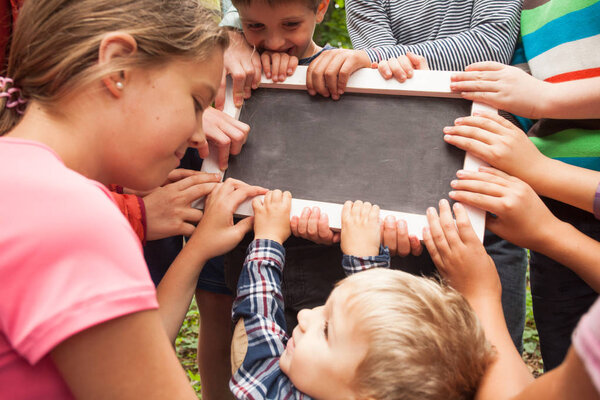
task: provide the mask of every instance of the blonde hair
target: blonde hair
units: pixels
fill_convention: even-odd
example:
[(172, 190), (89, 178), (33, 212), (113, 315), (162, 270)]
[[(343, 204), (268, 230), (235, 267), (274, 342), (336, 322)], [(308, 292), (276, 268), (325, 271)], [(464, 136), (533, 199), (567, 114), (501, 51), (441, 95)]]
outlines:
[(469, 399), (473, 397), (486, 368), (492, 359), (494, 353), (475, 314), (465, 299), (454, 289), (427, 278), (417, 277), (401, 271), (384, 269), (373, 269), (350, 276), (339, 283), (351, 291), (347, 305), (351, 314), (357, 316), (355, 323), (359, 332), (367, 337), (369, 342), (366, 356), (357, 368), (353, 388), (358, 398), (372, 398), (377, 400), (440, 399)]
[[(204, 8), (199, 0), (28, 0), (21, 11), (14, 31), (9, 56), (7, 74), (14, 82), (11, 86), (19, 88), (26, 99), (36, 101), (49, 109), (74, 89), (93, 82), (109, 74), (127, 69), (157, 67), (177, 58), (203, 60), (208, 59), (215, 48), (225, 49), (228, 44), (227, 32), (216, 25), (216, 14)], [(100, 43), (106, 34), (115, 30), (129, 34), (137, 41), (137, 51), (130, 57), (125, 57), (107, 67), (101, 68), (97, 63)], [(6, 99), (0, 99), (0, 135), (5, 134), (19, 121), (20, 116), (16, 111), (5, 107)]]

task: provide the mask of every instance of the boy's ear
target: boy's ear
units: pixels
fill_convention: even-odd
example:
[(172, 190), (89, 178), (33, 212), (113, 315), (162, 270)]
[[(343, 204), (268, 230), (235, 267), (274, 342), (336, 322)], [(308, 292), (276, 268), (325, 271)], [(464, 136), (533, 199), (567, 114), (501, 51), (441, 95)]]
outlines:
[(329, 2), (329, 0), (321, 0), (321, 1), (317, 8), (316, 19), (316, 23), (321, 23), (323, 20), (328, 8)]
[[(133, 55), (137, 50), (137, 43), (131, 35), (121, 32), (111, 32), (104, 37), (100, 44), (98, 58), (98, 63), (102, 66), (108, 66), (119, 62), (119, 59)], [(102, 81), (111, 94), (120, 99), (122, 90), (125, 88), (128, 78), (129, 73), (124, 70), (120, 70), (103, 78)]]

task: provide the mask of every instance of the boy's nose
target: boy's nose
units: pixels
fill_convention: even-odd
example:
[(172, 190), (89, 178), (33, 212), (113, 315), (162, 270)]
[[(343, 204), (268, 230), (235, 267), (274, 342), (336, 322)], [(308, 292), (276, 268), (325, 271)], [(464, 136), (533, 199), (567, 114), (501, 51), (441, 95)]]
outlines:
[(267, 50), (277, 52), (283, 50), (284, 50), (285, 41), (282, 37), (274, 35), (266, 39), (264, 43), (264, 49)]

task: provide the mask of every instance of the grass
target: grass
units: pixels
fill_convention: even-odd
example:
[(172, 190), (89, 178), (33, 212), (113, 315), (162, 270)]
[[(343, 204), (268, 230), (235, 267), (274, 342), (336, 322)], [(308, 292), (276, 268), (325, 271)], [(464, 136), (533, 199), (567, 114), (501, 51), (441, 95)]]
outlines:
[[(201, 384), (196, 361), (198, 336), (198, 320), (199, 316), (197, 307), (194, 300), (190, 307), (186, 318), (176, 341), (176, 347), (178, 356), (182, 365), (186, 371), (192, 385), (196, 391), (198, 398), (201, 398)], [(541, 358), (538, 334), (533, 316), (531, 295), (528, 278), (526, 304), (526, 323), (523, 336), (524, 344), (523, 358), (533, 375), (538, 378), (543, 372), (543, 363)]]

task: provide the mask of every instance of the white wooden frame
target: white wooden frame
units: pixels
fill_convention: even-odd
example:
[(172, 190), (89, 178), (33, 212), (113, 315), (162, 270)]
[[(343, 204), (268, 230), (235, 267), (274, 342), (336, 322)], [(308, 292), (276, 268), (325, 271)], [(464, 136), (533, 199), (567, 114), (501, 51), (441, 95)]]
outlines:
[[(401, 83), (393, 79), (389, 80), (384, 80), (376, 69), (361, 69), (350, 76), (345, 93), (361, 93), (456, 98), (460, 98), (460, 94), (450, 91), (450, 76), (453, 72), (441, 71), (415, 71), (413, 78)], [(293, 198), (291, 216), (300, 216), (303, 208), (317, 206), (328, 215), (330, 227), (334, 230), (339, 230), (341, 226), (341, 216), (342, 204), (299, 199)], [(260, 86), (267, 88), (306, 90), (306, 66), (298, 66), (294, 74), (286, 79), (283, 83), (274, 83), (263, 74)], [(391, 215), (398, 219), (404, 219), (407, 223), (409, 233), (414, 234), (421, 240), (423, 228), (428, 225), (425, 214), (416, 214), (385, 210), (381, 210), (381, 218)], [(466, 206), (472, 224), (478, 236), (482, 241), (485, 225), (485, 212), (474, 207)], [(211, 148), (209, 157), (204, 160), (202, 171), (223, 174), (218, 165), (215, 148)], [(224, 112), (237, 119), (239, 118), (240, 110), (234, 106), (231, 86), (229, 81), (227, 89)], [(463, 168), (467, 170), (476, 170), (485, 163), (467, 152)], [(236, 214), (243, 216), (253, 215), (251, 201), (247, 200), (236, 210)], [(480, 103), (473, 103), (471, 114), (476, 111), (490, 111), (497, 112), (497, 110)], [(440, 128), (440, 140), (442, 140), (442, 133)]]

